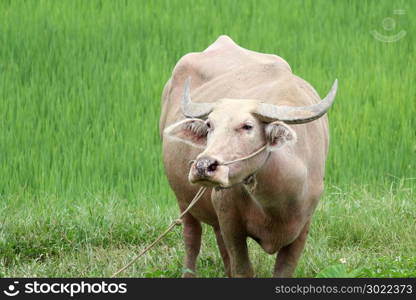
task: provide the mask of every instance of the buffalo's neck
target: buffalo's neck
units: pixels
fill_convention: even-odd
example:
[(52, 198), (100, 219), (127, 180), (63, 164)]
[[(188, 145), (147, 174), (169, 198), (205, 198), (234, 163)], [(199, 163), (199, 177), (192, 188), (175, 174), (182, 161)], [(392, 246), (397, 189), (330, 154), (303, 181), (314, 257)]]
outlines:
[(301, 203), (307, 187), (304, 179), (305, 171), (302, 167), (287, 165), (285, 157), (277, 155), (271, 155), (268, 162), (259, 169), (254, 176), (254, 180), (245, 186), (246, 191), (264, 213), (266, 215), (270, 217), (277, 217), (282, 218), (282, 216), (297, 215), (302, 207)]

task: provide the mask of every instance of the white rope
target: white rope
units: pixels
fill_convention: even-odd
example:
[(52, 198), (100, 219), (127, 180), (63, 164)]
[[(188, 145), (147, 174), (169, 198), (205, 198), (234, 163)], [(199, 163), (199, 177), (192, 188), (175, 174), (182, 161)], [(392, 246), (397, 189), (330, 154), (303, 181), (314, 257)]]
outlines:
[(113, 274), (111, 277), (112, 278), (116, 277), (119, 274), (124, 271), (128, 268), (133, 264), (141, 257), (152, 248), (170, 232), (176, 225), (180, 225), (182, 222), (182, 218), (197, 202), (203, 195), (207, 189), (207, 187), (201, 187), (198, 191), (193, 199), (186, 209), (181, 213), (177, 219), (173, 221), (163, 233), (155, 240), (150, 244), (140, 253), (136, 256), (126, 265)]

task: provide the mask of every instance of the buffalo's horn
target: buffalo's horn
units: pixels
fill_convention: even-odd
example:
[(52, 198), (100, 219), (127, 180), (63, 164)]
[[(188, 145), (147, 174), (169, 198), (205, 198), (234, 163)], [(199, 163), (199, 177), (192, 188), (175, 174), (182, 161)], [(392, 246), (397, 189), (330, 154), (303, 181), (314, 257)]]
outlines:
[(300, 124), (310, 122), (319, 118), (325, 114), (334, 102), (338, 84), (337, 78), (333, 84), (332, 88), (326, 97), (320, 102), (316, 104), (308, 106), (297, 107), (287, 106), (279, 106), (265, 103), (261, 103), (257, 108), (254, 114), (261, 119), (268, 122), (279, 120), (289, 124)]
[(196, 103), (192, 102), (190, 94), (190, 82), (191, 78), (189, 76), (185, 83), (184, 89), (184, 93), (182, 98), (181, 107), (183, 115), (190, 118), (202, 118), (206, 116), (211, 112), (213, 108), (213, 104), (211, 103)]

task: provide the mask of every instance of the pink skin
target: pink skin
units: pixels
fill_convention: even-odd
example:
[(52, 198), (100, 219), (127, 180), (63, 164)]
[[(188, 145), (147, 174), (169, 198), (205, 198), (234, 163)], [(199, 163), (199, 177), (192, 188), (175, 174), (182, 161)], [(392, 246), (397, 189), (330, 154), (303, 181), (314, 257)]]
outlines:
[[(253, 116), (250, 112), (252, 108), (252, 103), (246, 106), (247, 111), (241, 113), (241, 104), (234, 102), (221, 102), (216, 108), (208, 117), (204, 124), (207, 128), (208, 132), (206, 139), (206, 147), (204, 151), (197, 156), (196, 160), (207, 157), (220, 163), (213, 172), (207, 171), (204, 177), (201, 177), (196, 170), (195, 163), (191, 167), (188, 178), (191, 183), (196, 183), (208, 186), (213, 186), (228, 187), (241, 182), (248, 176), (255, 172), (259, 167), (263, 165), (267, 157), (267, 152), (260, 153), (251, 159), (234, 163), (229, 165), (221, 165), (221, 163), (233, 160), (247, 156), (266, 144), (266, 140), (264, 132), (265, 124)], [(236, 115), (230, 114), (230, 111), (234, 111), (238, 108), (240, 112)]]
[[(270, 152), (282, 148), (282, 146), (296, 141), (296, 133), (287, 125), (278, 121), (270, 123), (264, 123), (251, 114), (252, 108), (249, 101), (241, 101), (219, 102), (206, 120), (196, 119), (185, 119), (166, 128), (165, 135), (168, 139), (179, 141), (203, 150), (196, 158), (189, 171), (188, 179), (190, 183), (212, 187), (230, 187), (240, 183), (254, 172), (261, 177), (259, 185), (269, 187), (273, 185), (265, 184), (264, 174), (274, 163)], [(275, 197), (254, 199), (258, 193), (261, 197), (263, 193), (253, 189), (250, 198), (239, 189), (227, 189), (213, 190), (211, 194), (205, 196), (211, 200), (202, 200), (196, 208), (186, 217), (184, 235), (187, 252), (185, 266), (194, 271), (196, 258), (199, 252), (201, 233), (199, 220), (205, 220), (214, 227), (218, 244), (227, 274), (234, 277), (250, 277), (254, 275), (248, 256), (246, 241), (247, 236), (255, 237), (268, 253), (275, 253), (280, 246), (288, 244), (287, 240), (294, 241), (302, 222), (295, 223), (282, 217), (285, 213), (278, 212), (277, 224), (269, 223), (276, 210), (270, 203), (275, 203)], [(303, 236), (298, 242), (294, 242), (279, 254), (280, 262), (276, 264), (275, 276), (288, 276), (292, 274), (305, 240)], [(183, 181), (175, 191), (180, 199), (181, 211), (189, 204), (189, 196), (184, 194)], [(196, 169), (197, 161), (219, 162), (214, 169), (206, 168), (202, 173)], [(220, 164), (244, 157), (253, 153), (266, 144), (266, 149), (254, 157), (227, 165)], [(193, 273), (185, 273), (185, 277), (195, 276)], [(282, 202), (278, 205), (289, 206)], [(287, 231), (287, 235), (280, 234)], [(238, 115), (233, 113), (238, 110)]]

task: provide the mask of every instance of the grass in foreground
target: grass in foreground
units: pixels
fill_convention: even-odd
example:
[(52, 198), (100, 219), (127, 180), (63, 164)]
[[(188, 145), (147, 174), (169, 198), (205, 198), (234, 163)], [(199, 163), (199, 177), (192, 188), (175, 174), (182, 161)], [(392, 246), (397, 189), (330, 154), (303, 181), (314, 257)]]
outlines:
[[(3, 219), (0, 234), (0, 276), (30, 276), (61, 277), (108, 276), (125, 264), (137, 253), (154, 239), (178, 214), (175, 203), (163, 208), (149, 205), (144, 207), (139, 202), (133, 203), (112, 197), (100, 198), (88, 197), (76, 204), (64, 203), (54, 203), (54, 198), (48, 199), (50, 205), (35, 203), (30, 208), (22, 209), (25, 203), (22, 199), (10, 199), (1, 205), (2, 216), (14, 216)], [(343, 189), (332, 187), (328, 189), (316, 212), (307, 245), (296, 273), (297, 277), (313, 277), (326, 268), (344, 262), (347, 270), (351, 276), (370, 277), (416, 277), (416, 238), (414, 234), (416, 215), (415, 190), (404, 185), (377, 192), (371, 192), (365, 188)], [(121, 276), (127, 277), (181, 277), (184, 252), (181, 230), (177, 229)], [(199, 277), (221, 277), (225, 275), (214, 237), (210, 228), (204, 227), (203, 245), (198, 264)], [(250, 253), (258, 277), (271, 277), (275, 257), (267, 255), (254, 241), (250, 240)]]

